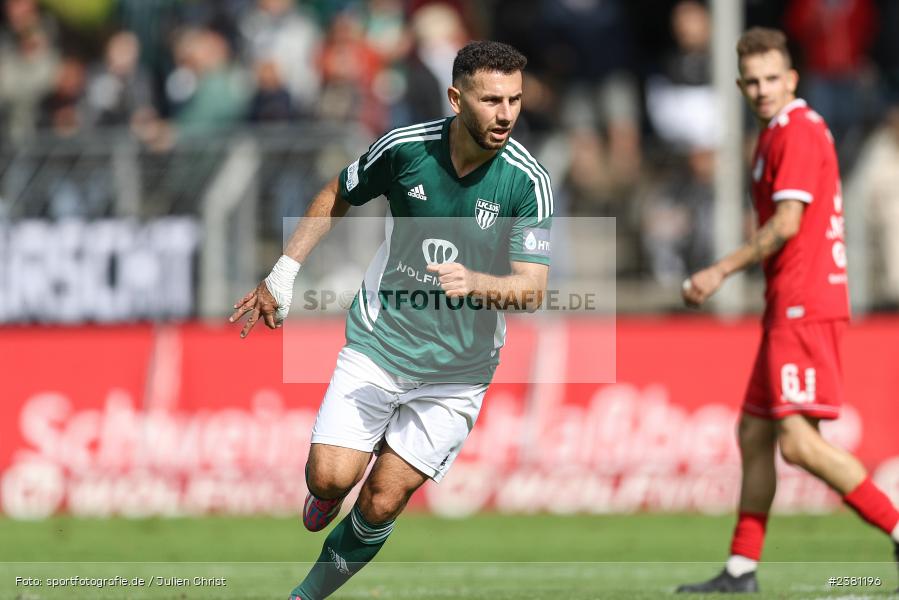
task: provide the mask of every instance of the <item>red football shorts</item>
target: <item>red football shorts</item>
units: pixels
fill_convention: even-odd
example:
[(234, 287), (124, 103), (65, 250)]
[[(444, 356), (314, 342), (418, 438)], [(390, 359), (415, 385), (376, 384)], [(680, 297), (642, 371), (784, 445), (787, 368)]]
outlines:
[(834, 419), (838, 417), (843, 398), (842, 376), (839, 343), (846, 326), (846, 321), (823, 321), (775, 326), (764, 330), (743, 405), (743, 411), (757, 417), (779, 419), (794, 414), (802, 414), (813, 418)]

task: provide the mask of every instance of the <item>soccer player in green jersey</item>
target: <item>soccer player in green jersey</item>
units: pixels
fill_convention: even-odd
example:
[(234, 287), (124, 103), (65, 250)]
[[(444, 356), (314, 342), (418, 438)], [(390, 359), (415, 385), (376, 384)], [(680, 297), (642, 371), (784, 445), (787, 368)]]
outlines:
[(372, 261), (347, 316), (346, 340), (314, 425), (306, 475), (309, 492), (303, 510), (303, 524), (311, 531), (320, 531), (336, 517), (344, 497), (361, 480), (374, 452), (378, 456), (351, 512), (329, 534), (316, 564), (291, 594), (293, 600), (318, 600), (328, 596), (375, 556), (385, 542), (412, 493), (428, 479), (439, 482), (450, 467), (475, 422), (505, 339), (504, 309), (536, 310), (546, 288), (550, 256), (550, 227), (553, 203), (549, 173), (510, 135), (521, 109), (524, 56), (508, 45), (490, 41), (467, 44), (456, 56), (448, 98), (456, 116), (393, 130), (378, 140), (318, 193), (269, 276), (236, 304), (231, 322), (250, 314), (240, 334), (245, 337), (260, 318), (270, 328), (277, 328), (289, 310), (294, 280), (302, 263), (335, 222), (351, 208), (384, 194), (389, 202), (385, 240)]

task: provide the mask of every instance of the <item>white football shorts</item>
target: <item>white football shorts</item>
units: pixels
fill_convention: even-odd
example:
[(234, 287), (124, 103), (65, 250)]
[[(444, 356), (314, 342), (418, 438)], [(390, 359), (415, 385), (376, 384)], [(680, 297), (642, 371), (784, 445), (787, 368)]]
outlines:
[(451, 466), (477, 419), (488, 385), (484, 383), (434, 383), (414, 381), (389, 373), (359, 351), (345, 347), (339, 353), (336, 366), (313, 427), (311, 442), (371, 452), (384, 440), (403, 459), (436, 482), (440, 481)]

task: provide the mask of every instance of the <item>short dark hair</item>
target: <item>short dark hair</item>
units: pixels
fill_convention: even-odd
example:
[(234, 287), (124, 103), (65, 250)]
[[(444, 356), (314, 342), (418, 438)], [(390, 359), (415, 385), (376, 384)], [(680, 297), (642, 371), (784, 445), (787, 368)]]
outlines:
[(475, 41), (468, 44), (459, 51), (453, 63), (452, 78), (454, 86), (464, 77), (470, 77), (479, 71), (497, 71), (508, 74), (523, 70), (527, 63), (527, 58), (515, 48), (507, 44), (489, 40), (487, 41)]
[(737, 44), (736, 48), (739, 60), (752, 55), (764, 54), (772, 50), (780, 52), (784, 56), (788, 68), (792, 63), (786, 35), (781, 31), (777, 29), (760, 27), (753, 27), (742, 34)]

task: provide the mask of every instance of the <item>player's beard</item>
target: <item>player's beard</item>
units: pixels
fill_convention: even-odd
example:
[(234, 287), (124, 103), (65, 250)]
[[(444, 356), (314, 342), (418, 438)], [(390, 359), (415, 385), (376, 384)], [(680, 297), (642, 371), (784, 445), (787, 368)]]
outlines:
[(461, 120), (472, 139), (483, 149), (489, 151), (493, 151), (500, 150), (505, 144), (508, 139), (501, 142), (492, 142), (489, 138), (491, 129), (482, 130), (476, 120), (463, 111), (459, 113)]

